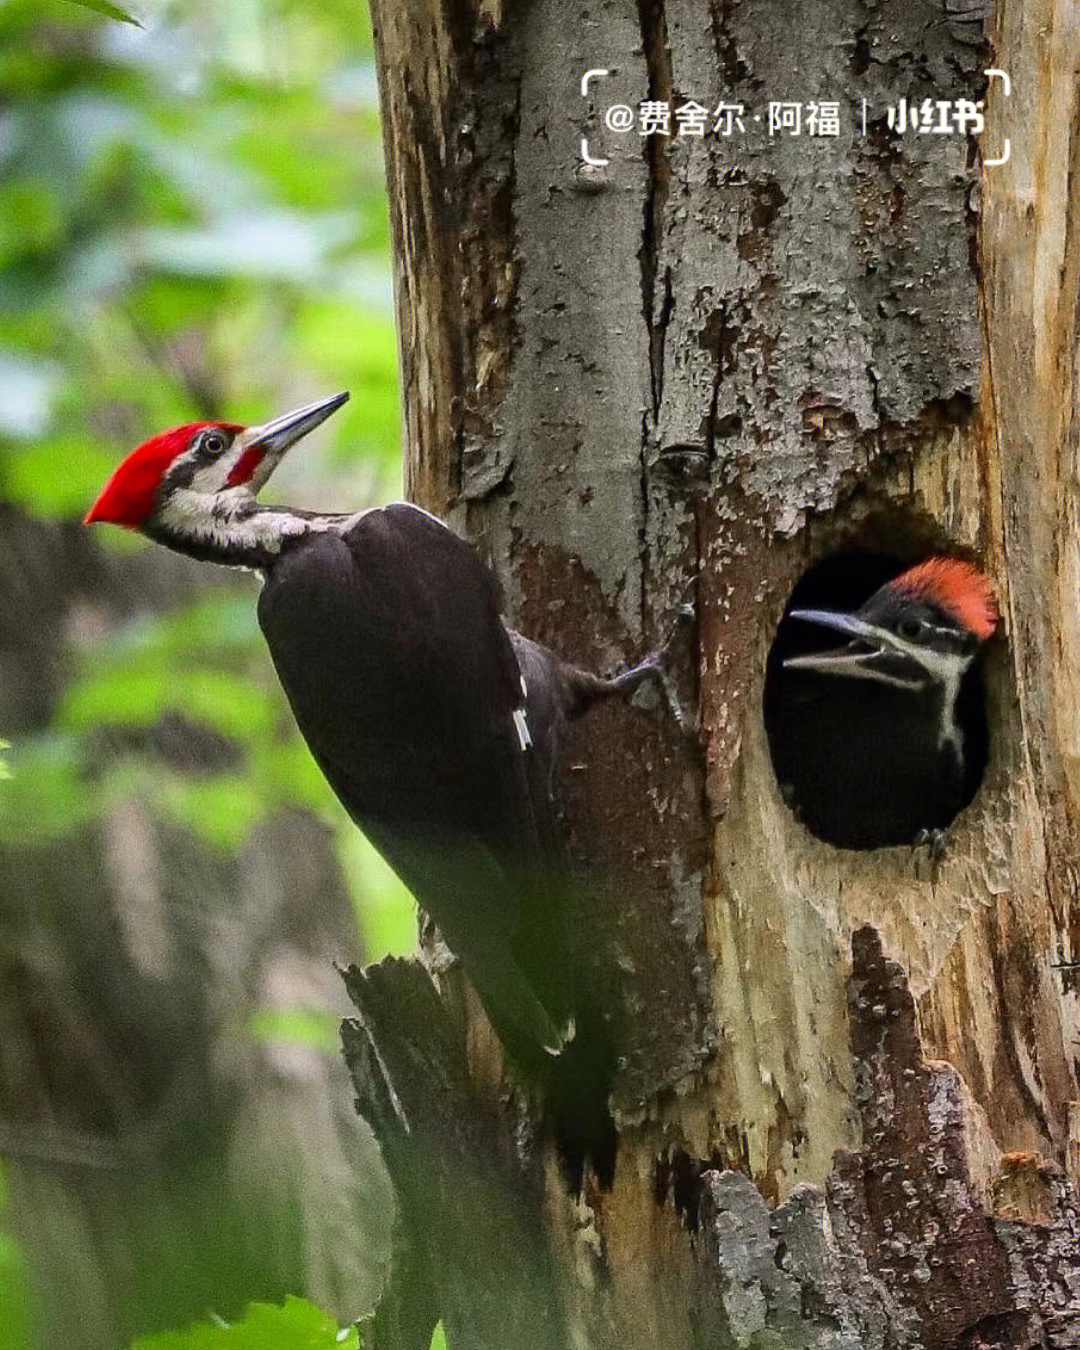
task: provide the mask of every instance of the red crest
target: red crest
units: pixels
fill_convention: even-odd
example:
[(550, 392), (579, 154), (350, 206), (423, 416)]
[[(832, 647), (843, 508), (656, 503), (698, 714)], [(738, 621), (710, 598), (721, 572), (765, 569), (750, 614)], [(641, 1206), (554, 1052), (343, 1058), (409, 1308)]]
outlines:
[(238, 425), (222, 422), (195, 422), (172, 428), (146, 441), (129, 454), (114, 471), (84, 518), (84, 524), (105, 521), (136, 529), (144, 523), (152, 511), (157, 490), (162, 478), (175, 459), (190, 446), (195, 434), (208, 427), (217, 427), (234, 434), (241, 429)]
[(960, 559), (948, 557), (934, 557), (916, 565), (895, 579), (890, 585), (902, 594), (934, 603), (982, 641), (989, 640), (1000, 622), (1000, 613), (989, 579), (975, 566)]

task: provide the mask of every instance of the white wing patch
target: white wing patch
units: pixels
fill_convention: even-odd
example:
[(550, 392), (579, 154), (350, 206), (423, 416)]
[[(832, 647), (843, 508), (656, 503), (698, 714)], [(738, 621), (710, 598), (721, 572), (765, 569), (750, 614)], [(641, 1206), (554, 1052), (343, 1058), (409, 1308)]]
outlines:
[(533, 743), (528, 723), (525, 708), (516, 708), (512, 715), (522, 752), (527, 751)]

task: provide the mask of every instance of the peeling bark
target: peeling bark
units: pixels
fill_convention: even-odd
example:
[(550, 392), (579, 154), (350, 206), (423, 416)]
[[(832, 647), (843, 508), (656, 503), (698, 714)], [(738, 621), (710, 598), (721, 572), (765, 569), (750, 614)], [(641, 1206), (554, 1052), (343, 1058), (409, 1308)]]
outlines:
[[(375, 2), (374, 11), (388, 150), (411, 491), (477, 541), (501, 579), (516, 624), (581, 663), (610, 669), (664, 629), (679, 598), (694, 594), (698, 620), (680, 686), (701, 708), (700, 757), (657, 710), (605, 708), (576, 732), (559, 792), (571, 852), (599, 898), (581, 928), (599, 978), (614, 988), (623, 1068), (613, 1094), (620, 1145), (610, 1190), (589, 1177), (572, 1197), (524, 1098), (510, 1087), (458, 972), (441, 969), (438, 984), (462, 1023), (452, 1060), (499, 1145), (558, 1299), (560, 1345), (962, 1347), (1078, 1344), (1076, 999), (1080, 553), (1077, 528), (1080, 28), (1062, 0), (979, 6), (832, 0), (805, 13), (764, 0), (606, 0), (587, 9), (541, 0), (526, 6)], [(953, 826), (944, 860), (929, 869), (911, 849), (843, 852), (810, 837), (779, 798), (760, 714), (765, 655), (792, 586), (813, 563), (852, 547), (913, 560), (941, 547), (979, 558), (994, 577), (1007, 619), (988, 661), (991, 760), (979, 795)], [(640, 139), (605, 129), (604, 108), (645, 99), (745, 104), (746, 135)], [(985, 96), (986, 138), (892, 134), (884, 113), (901, 100)], [(827, 141), (773, 137), (752, 117), (771, 100), (840, 100), (842, 134)], [(385, 1024), (363, 1020), (351, 1041), (381, 1055)], [(1011, 72), (1012, 100), (980, 74), (989, 65)], [(478, 1219), (475, 1251), (504, 1241)], [(611, 72), (581, 96), (580, 76), (598, 66)], [(985, 166), (1008, 136), (1010, 163)], [(606, 166), (582, 163), (581, 136)], [(458, 1328), (450, 1345), (487, 1344)]]

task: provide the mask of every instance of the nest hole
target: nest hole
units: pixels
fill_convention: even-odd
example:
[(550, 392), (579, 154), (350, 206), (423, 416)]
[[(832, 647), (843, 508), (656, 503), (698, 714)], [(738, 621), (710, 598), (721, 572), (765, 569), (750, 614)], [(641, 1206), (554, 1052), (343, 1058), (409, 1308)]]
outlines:
[(846, 651), (865, 651), (847, 634), (792, 616), (798, 611), (828, 611), (854, 615), (879, 589), (921, 559), (873, 551), (847, 550), (824, 559), (799, 578), (790, 595), (767, 658), (763, 696), (763, 715), (771, 759), (780, 793), (787, 806), (814, 836), (835, 847), (863, 850), (897, 846), (940, 845), (951, 822), (973, 799), (986, 769), (989, 745), (981, 655), (975, 658), (960, 679), (952, 722), (942, 722), (948, 737), (943, 742), (934, 726), (934, 685), (919, 694), (903, 688), (898, 672), (893, 683), (834, 666), (830, 673), (790, 665), (794, 658)]

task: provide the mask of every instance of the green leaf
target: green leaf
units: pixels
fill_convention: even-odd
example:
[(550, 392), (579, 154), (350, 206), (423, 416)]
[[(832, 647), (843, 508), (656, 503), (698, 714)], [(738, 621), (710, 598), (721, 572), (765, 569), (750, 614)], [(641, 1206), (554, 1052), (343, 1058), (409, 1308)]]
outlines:
[(0, 185), (0, 270), (20, 259), (48, 253), (63, 241), (67, 224), (63, 208), (50, 184), (39, 178), (25, 178)]
[(29, 1350), (31, 1339), (28, 1280), (25, 1261), (20, 1249), (8, 1235), (0, 1231), (0, 1343), (8, 1350)]
[(69, 0), (69, 2), (92, 11), (139, 28), (144, 27), (137, 19), (126, 11), (106, 0)]
[(181, 1332), (167, 1332), (140, 1339), (132, 1345), (132, 1350), (359, 1350), (358, 1334), (355, 1329), (339, 1330), (334, 1320), (306, 1301), (289, 1296), (283, 1305), (251, 1304), (242, 1320), (231, 1325), (199, 1324)]
[(200, 670), (210, 663), (243, 670), (253, 652), (262, 655), (263, 645), (256, 618), (255, 595), (246, 591), (238, 593), (231, 588), (166, 613), (139, 616), (94, 646), (93, 665), (99, 671), (104, 661), (126, 666), (140, 660), (174, 671), (181, 667)]
[(117, 462), (117, 455), (113, 447), (99, 445), (85, 435), (81, 438), (57, 436), (38, 440), (11, 450), (4, 456), (0, 481), (5, 499), (48, 516), (82, 516)]
[(157, 774), (149, 786), (154, 795), (154, 804), (161, 813), (226, 852), (234, 852), (246, 842), (254, 825), (268, 813), (268, 804), (260, 784), (247, 774), (220, 774), (204, 779), (196, 779), (174, 774)]

